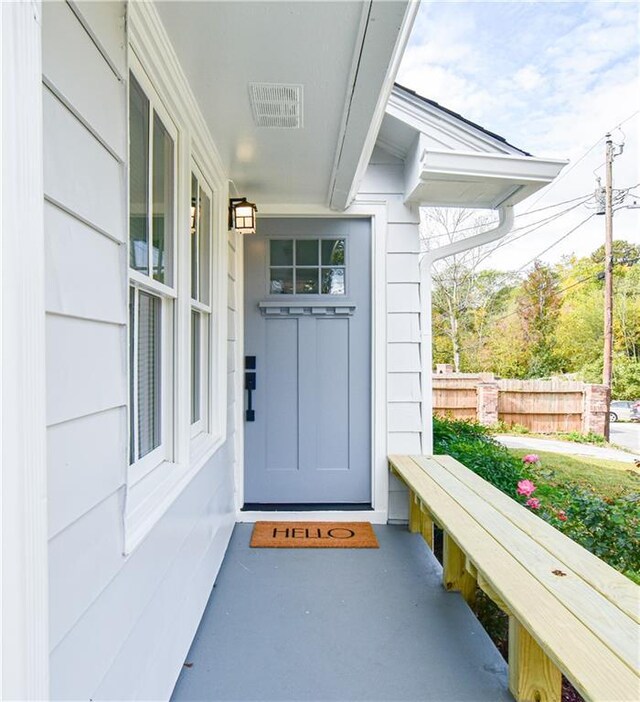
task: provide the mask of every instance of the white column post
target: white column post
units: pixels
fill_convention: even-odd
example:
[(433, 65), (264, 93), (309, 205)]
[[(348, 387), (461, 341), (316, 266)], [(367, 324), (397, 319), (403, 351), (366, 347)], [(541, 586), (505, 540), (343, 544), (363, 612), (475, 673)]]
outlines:
[(1, 698), (8, 700), (41, 700), (49, 697), (48, 660), (47, 499), (46, 466), (44, 249), (43, 218), (42, 78), (41, 43), (41, 3), (35, 0), (0, 3), (0, 44), (2, 171), (0, 192), (1, 228), (0, 332), (2, 363), (0, 390), (0, 453), (2, 525), (1, 595), (2, 603), (2, 621)]

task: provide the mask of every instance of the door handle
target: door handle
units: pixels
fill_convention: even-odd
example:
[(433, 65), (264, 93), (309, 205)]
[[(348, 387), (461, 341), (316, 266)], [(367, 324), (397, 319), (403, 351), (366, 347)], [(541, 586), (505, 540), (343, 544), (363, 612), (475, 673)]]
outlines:
[(256, 356), (245, 356), (245, 382), (244, 387), (248, 394), (247, 397), (247, 408), (245, 414), (245, 420), (248, 422), (255, 422), (255, 411), (252, 405), (252, 394), (256, 389)]

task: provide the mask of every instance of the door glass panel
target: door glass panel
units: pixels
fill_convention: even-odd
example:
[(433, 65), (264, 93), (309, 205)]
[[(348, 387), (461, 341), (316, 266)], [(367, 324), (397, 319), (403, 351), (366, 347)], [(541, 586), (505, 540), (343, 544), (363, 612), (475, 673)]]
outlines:
[(270, 262), (271, 266), (293, 266), (293, 240), (270, 240)]
[(298, 240), (296, 243), (296, 265), (298, 266), (319, 265), (318, 257), (319, 253), (318, 248), (318, 240)]
[(328, 239), (321, 242), (322, 252), (322, 265), (345, 265), (345, 239)]
[(345, 295), (345, 269), (342, 267), (336, 267), (334, 268), (322, 268), (322, 294), (337, 295)]
[(296, 292), (299, 294), (318, 294), (318, 268), (296, 268)]
[(158, 116), (154, 113), (153, 143), (153, 277), (157, 280), (170, 286), (172, 285), (172, 235), (173, 205), (173, 141)]
[(148, 275), (148, 211), (149, 121), (149, 102), (134, 77), (130, 73), (130, 89), (129, 93), (130, 109), (129, 183), (130, 211), (129, 220), (130, 242), (130, 266), (134, 269)]
[(293, 268), (271, 268), (270, 291), (273, 294), (293, 294)]

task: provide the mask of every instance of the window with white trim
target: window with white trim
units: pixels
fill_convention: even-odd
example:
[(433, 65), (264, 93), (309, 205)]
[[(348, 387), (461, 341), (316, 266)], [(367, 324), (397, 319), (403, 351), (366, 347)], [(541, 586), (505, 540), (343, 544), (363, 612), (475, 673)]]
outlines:
[(137, 77), (130, 73), (129, 94), (129, 344), (130, 428), (129, 456), (131, 467), (129, 484), (134, 484), (160, 463), (173, 460), (174, 450), (174, 375), (175, 313), (176, 151), (177, 131), (144, 76)]
[(190, 330), (191, 385), (190, 402), (192, 436), (210, 431), (210, 390), (211, 364), (210, 339), (212, 320), (212, 283), (211, 279), (212, 263), (212, 193), (195, 167), (191, 175), (190, 283), (191, 299)]

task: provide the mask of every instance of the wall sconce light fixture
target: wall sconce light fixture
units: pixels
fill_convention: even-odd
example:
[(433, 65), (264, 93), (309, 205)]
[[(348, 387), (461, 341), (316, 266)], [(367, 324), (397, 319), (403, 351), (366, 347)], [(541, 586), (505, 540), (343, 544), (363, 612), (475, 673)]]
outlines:
[(256, 230), (256, 219), (257, 207), (254, 203), (248, 202), (246, 198), (231, 198), (229, 201), (229, 229), (235, 229), (242, 234), (253, 234)]

